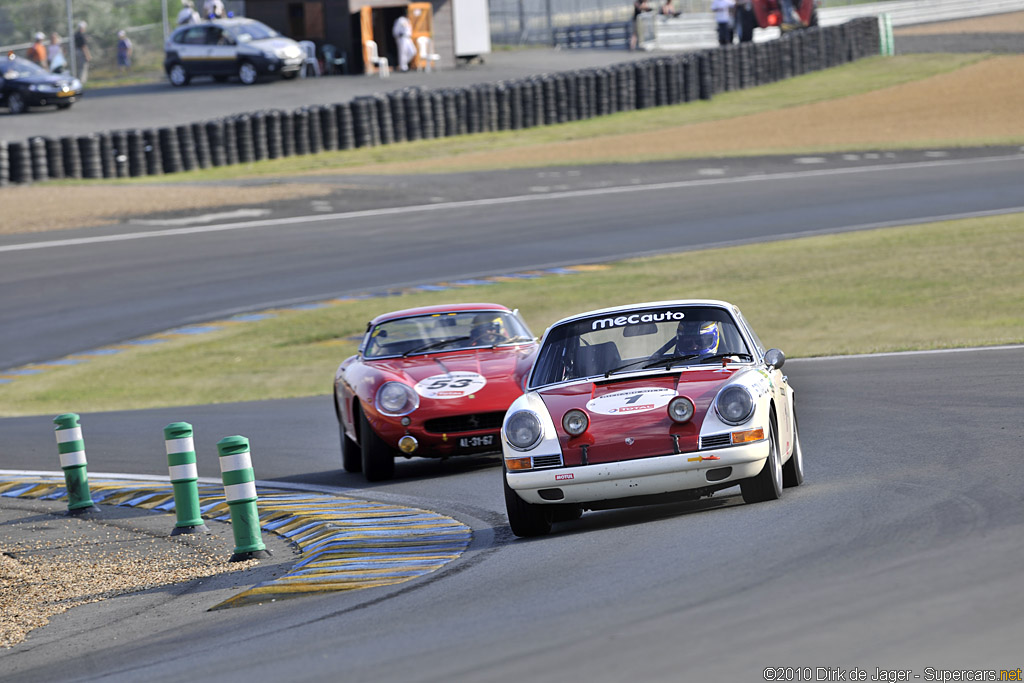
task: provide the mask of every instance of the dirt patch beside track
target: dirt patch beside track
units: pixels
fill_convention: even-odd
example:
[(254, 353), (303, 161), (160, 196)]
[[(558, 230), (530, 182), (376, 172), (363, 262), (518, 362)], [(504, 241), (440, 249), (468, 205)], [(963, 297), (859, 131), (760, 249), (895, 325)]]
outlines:
[(257, 186), (203, 186), (181, 185), (144, 186), (109, 185), (67, 186), (32, 185), (3, 188), (3, 220), (0, 224), (0, 234), (28, 233), (71, 228), (97, 226), (153, 213), (180, 210), (249, 206), (284, 199), (325, 196), (335, 189), (329, 185), (283, 183)]
[(903, 36), (938, 35), (985, 33), (1019, 33), (1024, 32), (1024, 11), (1015, 13), (1003, 14), (946, 22), (942, 22), (895, 29), (894, 33), (896, 37)]

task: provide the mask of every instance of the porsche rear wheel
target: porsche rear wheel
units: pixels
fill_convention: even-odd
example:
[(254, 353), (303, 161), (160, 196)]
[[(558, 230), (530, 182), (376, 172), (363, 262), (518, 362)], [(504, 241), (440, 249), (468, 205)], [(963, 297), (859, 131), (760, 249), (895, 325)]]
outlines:
[(782, 467), (783, 483), (783, 487), (788, 488), (798, 486), (804, 482), (804, 468), (802, 450), (795, 410), (792, 418), (794, 422), (793, 431), (793, 452), (790, 458)]
[(361, 465), (364, 475), (369, 482), (390, 479), (394, 476), (394, 454), (388, 446), (374, 431), (366, 419), (364, 413), (360, 410), (360, 417)]
[(783, 485), (783, 477), (778, 446), (777, 428), (774, 413), (770, 419), (769, 455), (762, 469), (758, 475), (740, 482), (742, 498), (747, 503), (755, 503), (775, 500), (781, 497)]
[(553, 519), (553, 511), (549, 506), (532, 504), (522, 500), (508, 484), (504, 467), (502, 476), (507, 514), (512, 532), (518, 537), (532, 537), (545, 535), (550, 532)]

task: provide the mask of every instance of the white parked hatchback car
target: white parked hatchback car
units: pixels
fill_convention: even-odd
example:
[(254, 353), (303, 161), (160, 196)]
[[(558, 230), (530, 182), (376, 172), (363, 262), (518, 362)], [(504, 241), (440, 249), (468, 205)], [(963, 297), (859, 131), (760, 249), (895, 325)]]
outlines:
[(170, 83), (175, 86), (186, 86), (195, 76), (210, 76), (217, 80), (225, 80), (235, 75), (244, 84), (248, 85), (256, 82), (260, 76), (269, 75), (294, 78), (303, 66), (304, 54), (298, 43), (256, 20), (244, 18), (225, 18), (181, 27), (172, 33), (166, 42), (164, 67)]

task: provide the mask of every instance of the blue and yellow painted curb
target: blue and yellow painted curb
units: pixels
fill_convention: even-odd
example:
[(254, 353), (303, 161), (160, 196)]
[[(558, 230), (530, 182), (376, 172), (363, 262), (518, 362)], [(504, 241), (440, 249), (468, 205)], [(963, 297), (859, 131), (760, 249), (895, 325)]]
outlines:
[[(321, 493), (284, 490), (258, 485), (260, 526), (263, 531), (273, 533), (294, 544), (300, 553), (297, 563), (283, 576), (257, 585), (210, 608), (219, 609), (314, 593), (352, 590), (397, 584), (434, 572), (464, 553), (473, 536), (469, 527), (449, 517), (429, 511)], [(94, 504), (142, 508), (165, 512), (175, 510), (171, 483), (98, 479), (89, 482)], [(0, 497), (58, 500), (68, 497), (63, 477), (56, 475), (0, 475)], [(228, 522), (231, 514), (220, 485), (199, 484), (200, 512), (205, 519)]]

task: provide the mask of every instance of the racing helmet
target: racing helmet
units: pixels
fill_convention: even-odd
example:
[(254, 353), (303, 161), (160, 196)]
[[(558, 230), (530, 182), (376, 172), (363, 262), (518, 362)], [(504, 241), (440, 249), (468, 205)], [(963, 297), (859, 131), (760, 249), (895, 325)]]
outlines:
[(473, 325), (470, 332), (470, 338), (473, 343), (493, 344), (502, 341), (506, 338), (502, 321), (500, 314), (496, 312), (486, 312), (475, 315), (473, 319)]
[(717, 352), (720, 340), (719, 327), (715, 321), (682, 321), (677, 325), (676, 336), (676, 352), (680, 354), (713, 354)]

